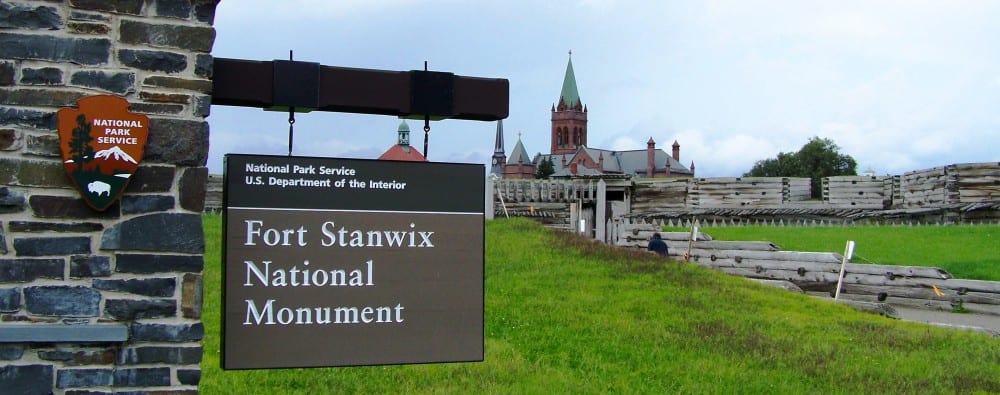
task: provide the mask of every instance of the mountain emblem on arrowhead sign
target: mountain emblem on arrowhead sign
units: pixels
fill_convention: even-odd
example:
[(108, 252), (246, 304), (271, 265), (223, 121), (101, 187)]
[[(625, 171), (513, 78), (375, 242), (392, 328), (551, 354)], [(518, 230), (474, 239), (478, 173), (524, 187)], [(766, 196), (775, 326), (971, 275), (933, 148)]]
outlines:
[(124, 191), (142, 158), (148, 135), (148, 116), (128, 111), (129, 102), (123, 98), (111, 95), (95, 95), (77, 100), (78, 108), (62, 108), (57, 113), (57, 126), (64, 169), (85, 202), (96, 211), (104, 211), (116, 201)]

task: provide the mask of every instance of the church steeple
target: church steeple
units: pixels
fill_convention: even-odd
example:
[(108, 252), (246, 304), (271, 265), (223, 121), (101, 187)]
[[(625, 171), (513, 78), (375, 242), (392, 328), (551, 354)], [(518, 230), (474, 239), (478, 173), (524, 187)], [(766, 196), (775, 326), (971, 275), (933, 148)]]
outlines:
[(503, 176), (503, 167), (506, 160), (503, 138), (503, 129), (502, 120), (498, 120), (497, 124), (495, 146), (494, 153), (492, 159), (491, 175), (492, 174), (499, 176)]
[(553, 105), (552, 110), (551, 150), (551, 154), (570, 154), (575, 152), (579, 146), (587, 146), (587, 109), (580, 98), (572, 62), (572, 52), (570, 51), (562, 88), (557, 104)]
[(559, 103), (560, 110), (565, 109), (575, 109), (579, 106), (582, 109), (582, 103), (580, 99), (577, 87), (576, 80), (571, 57), (572, 53), (570, 50), (569, 55), (569, 59), (566, 70), (560, 96)]
[(405, 120), (402, 120), (397, 130), (398, 134), (398, 145), (402, 147), (405, 152), (409, 152), (410, 149), (409, 144), (409, 136), (410, 130), (408, 125)]

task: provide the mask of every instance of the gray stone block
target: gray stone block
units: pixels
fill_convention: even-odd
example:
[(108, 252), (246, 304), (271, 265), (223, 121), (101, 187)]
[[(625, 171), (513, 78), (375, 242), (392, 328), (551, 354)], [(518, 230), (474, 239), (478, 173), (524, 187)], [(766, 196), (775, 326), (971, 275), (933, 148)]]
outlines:
[(147, 323), (136, 323), (131, 326), (131, 340), (135, 342), (189, 342), (198, 341), (202, 339), (204, 335), (204, 329), (203, 324), (199, 323), (171, 325), (167, 324)]
[(194, 98), (192, 105), (192, 115), (197, 117), (201, 117), (203, 118), (208, 117), (211, 113), (211, 96), (207, 95), (199, 95)]
[(8, 365), (0, 366), (0, 387), (6, 392), (12, 394), (48, 394), (52, 392), (52, 386), (54, 375), (54, 370), (52, 365), (46, 365), (34, 364), (32, 365)]
[(201, 371), (197, 369), (177, 369), (177, 377), (179, 382), (184, 385), (198, 385), (200, 381)]
[(70, 12), (69, 18), (70, 20), (89, 21), (107, 22), (110, 21), (110, 17), (102, 14), (89, 13), (77, 11), (74, 10)]
[(8, 345), (10, 344), (0, 345), (0, 361), (12, 361), (21, 359), (23, 355), (24, 351), (24, 345), (18, 344)]
[(129, 72), (108, 72), (92, 70), (73, 72), (70, 78), (70, 83), (75, 85), (94, 88), (122, 95), (135, 91), (135, 73)]
[(91, 288), (79, 286), (38, 286), (34, 287), (24, 287), (25, 306), (27, 311), (32, 314), (54, 316), (85, 317), (94, 317), (100, 314), (101, 293)]
[(110, 58), (111, 40), (103, 38), (74, 38), (45, 35), (29, 35), (9, 33), (0, 33), (0, 58), (42, 60), (56, 62), (71, 62), (83, 65), (97, 65), (106, 64)]
[(31, 106), (54, 107), (64, 107), (74, 105), (81, 98), (85, 96), (85, 93), (65, 90), (56, 90), (45, 88), (41, 89), (37, 88), (26, 88), (22, 89), (0, 90), (0, 102), (8, 105)]
[(178, 183), (179, 187), (179, 198), (182, 208), (189, 211), (200, 212), (204, 211), (205, 202), (206, 186), (208, 178), (208, 170), (205, 166), (204, 167), (189, 168), (184, 171)]
[(200, 214), (184, 214), (162, 213), (147, 215), (126, 220), (112, 226), (104, 231), (101, 242), (100, 250), (122, 250), (155, 251), (187, 253), (202, 253), (204, 249), (204, 240)]
[(174, 208), (175, 202), (173, 196), (153, 195), (125, 195), (121, 201), (121, 208), (122, 214), (136, 214), (167, 211)]
[(177, 73), (183, 71), (187, 68), (187, 56), (177, 53), (162, 51), (123, 49), (118, 51), (118, 58), (124, 65), (147, 71), (157, 71), (169, 73)]
[(184, 106), (177, 104), (151, 103), (132, 103), (129, 107), (129, 111), (150, 115), (174, 115), (184, 112)]
[(56, 130), (56, 121), (55, 112), (46, 112), (24, 109), (4, 107), (0, 107), (0, 125), (20, 126), (46, 130)]
[(173, 182), (176, 169), (172, 166), (140, 166), (132, 177), (124, 192), (131, 193), (170, 192)]
[(28, 201), (28, 205), (36, 217), (43, 218), (60, 218), (65, 219), (69, 218), (90, 219), (113, 219), (120, 217), (120, 204), (116, 202), (103, 212), (99, 212), (92, 209), (84, 203), (82, 199), (62, 196), (32, 195)]
[(70, 0), (70, 5), (75, 8), (84, 10), (95, 11), (102, 11), (123, 14), (140, 15), (144, 0)]
[(207, 122), (175, 119), (151, 118), (145, 156), (147, 161), (173, 164), (179, 166), (205, 166), (207, 161), (209, 142), (209, 126)]
[(93, 280), (93, 287), (96, 289), (110, 291), (130, 293), (139, 295), (155, 297), (168, 297), (174, 294), (176, 287), (176, 279), (172, 277), (168, 278), (121, 279), (97, 279)]
[(114, 371), (114, 386), (119, 387), (146, 387), (169, 386), (171, 377), (170, 367), (157, 367), (155, 368), (129, 368), (123, 369), (119, 368)]
[(155, 87), (178, 89), (184, 90), (188, 90), (205, 94), (211, 94), (213, 86), (212, 80), (190, 79), (168, 76), (151, 76), (143, 79), (143, 85)]
[(116, 271), (121, 273), (144, 274), (181, 272), (198, 273), (204, 269), (204, 259), (202, 256), (186, 255), (162, 255), (140, 254), (117, 254), (115, 258), (116, 262)]
[(18, 282), (22, 283), (34, 281), (37, 279), (55, 279), (59, 280), (63, 279), (63, 272), (65, 264), (63, 258), (33, 259), (0, 259), (0, 283), (7, 283)]
[(56, 158), (62, 157), (59, 147), (59, 138), (55, 135), (26, 135), (25, 147), (26, 153), (33, 155)]
[(214, 29), (210, 27), (204, 27), (162, 24), (154, 24), (129, 20), (123, 20), (120, 25), (120, 42), (131, 44), (148, 45), (154, 47), (174, 48), (206, 53), (210, 52), (214, 41), (215, 33)]
[(90, 254), (90, 237), (84, 236), (77, 237), (42, 237), (14, 238), (12, 245), (17, 256), (44, 256), (57, 255)]
[(214, 62), (214, 57), (210, 55), (204, 54), (196, 55), (195, 69), (194, 71), (196, 76), (211, 79), (213, 70)]
[(0, 151), (15, 151), (20, 149), (22, 145), (21, 142), (23, 134), (13, 129), (3, 128), (5, 129), (0, 129)]
[(217, 2), (210, 1), (195, 3), (195, 16), (198, 21), (203, 22), (210, 24), (214, 24), (214, 19)]
[[(5, 186), (0, 187), (0, 213), (14, 213), (23, 211), (26, 205), (25, 196), (21, 193)], [(0, 252), (6, 253), (5, 247), (0, 247)], [(0, 230), (0, 236), (2, 236), (2, 230)]]
[(42, 68), (26, 68), (22, 69), (20, 83), (24, 85), (46, 85), (50, 86), (63, 84), (63, 73), (62, 69), (54, 67), (44, 67)]
[(175, 317), (177, 308), (175, 299), (109, 299), (105, 303), (104, 315), (119, 321), (124, 320), (132, 320)]
[(67, 177), (61, 162), (53, 160), (37, 160), (23, 159), (11, 157), (0, 157), (0, 169), (11, 172), (7, 174), (0, 174), (0, 179), (7, 179), (9, 185), (60, 188), (68, 188)]
[(102, 277), (110, 277), (111, 273), (111, 264), (110, 257), (104, 256), (73, 256), (70, 260), (70, 278), (77, 278)]
[(50, 361), (61, 362), (67, 366), (98, 365), (109, 365), (115, 362), (115, 349), (111, 348), (104, 348), (95, 350), (42, 350), (38, 351), (39, 359)]
[(156, 15), (164, 17), (170, 17), (184, 19), (190, 19), (193, 8), (190, 0), (158, 0), (156, 3)]
[(63, 388), (92, 387), (105, 387), (110, 386), (114, 383), (113, 378), (113, 369), (62, 369), (57, 372), (56, 379), (56, 388)]
[(12, 232), (52, 232), (75, 233), (82, 233), (100, 231), (105, 227), (102, 224), (93, 222), (76, 223), (72, 222), (60, 223), (28, 221), (11, 221), (8, 226)]
[(15, 71), (14, 64), (10, 62), (0, 62), (0, 86), (10, 86), (14, 84)]
[(0, 288), (0, 312), (7, 313), (12, 313), (20, 310), (21, 302), (21, 288)]
[(35, 7), (28, 5), (20, 4), (0, 3), (0, 28), (13, 29), (30, 29), (34, 30), (43, 29), (58, 29), (61, 25), (61, 19), (55, 8), (47, 6), (39, 6)]
[(152, 346), (148, 347), (139, 347), (123, 349), (117, 363), (127, 365), (164, 363), (169, 364), (191, 365), (200, 363), (202, 359), (202, 347), (198, 346), (194, 347), (172, 347)]

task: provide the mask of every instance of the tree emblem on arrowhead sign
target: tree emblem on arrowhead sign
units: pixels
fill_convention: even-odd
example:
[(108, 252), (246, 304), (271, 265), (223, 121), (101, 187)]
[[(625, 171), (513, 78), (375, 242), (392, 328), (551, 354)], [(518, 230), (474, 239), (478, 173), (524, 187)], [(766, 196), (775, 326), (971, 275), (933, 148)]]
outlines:
[(104, 211), (120, 197), (142, 158), (148, 134), (148, 116), (128, 112), (129, 102), (121, 97), (109, 95), (98, 95), (78, 99), (78, 109), (64, 108), (57, 111), (57, 124), (64, 169), (87, 204), (95, 210)]

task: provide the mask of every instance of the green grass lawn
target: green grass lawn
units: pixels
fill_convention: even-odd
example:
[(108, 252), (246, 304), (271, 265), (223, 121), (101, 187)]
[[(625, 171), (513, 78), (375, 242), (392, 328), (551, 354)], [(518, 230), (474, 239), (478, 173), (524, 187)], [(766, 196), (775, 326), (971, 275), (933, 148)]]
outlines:
[[(708, 234), (717, 240), (758, 241), (769, 241), (788, 251), (834, 252), (843, 254), (847, 240), (854, 240), (856, 244), (853, 262), (916, 266), (930, 266), (943, 268), (957, 278), (1000, 281), (1000, 225), (970, 225), (966, 226), (865, 226), (829, 227), (757, 226), (701, 227), (700, 232)], [(690, 231), (684, 228), (670, 228), (674, 231)]]
[(848, 307), (768, 287), (692, 265), (662, 260), (641, 251), (630, 251), (597, 244), (566, 233), (550, 231), (524, 219), (489, 221), (486, 228), (485, 362), (471, 363), (242, 371), (219, 370), (220, 259), (220, 216), (205, 216), (205, 232), (207, 240), (203, 319), (205, 324), (204, 353), (200, 391), (208, 393), (678, 393), (1000, 393), (1000, 340), (980, 334), (897, 321), (855, 311)]

